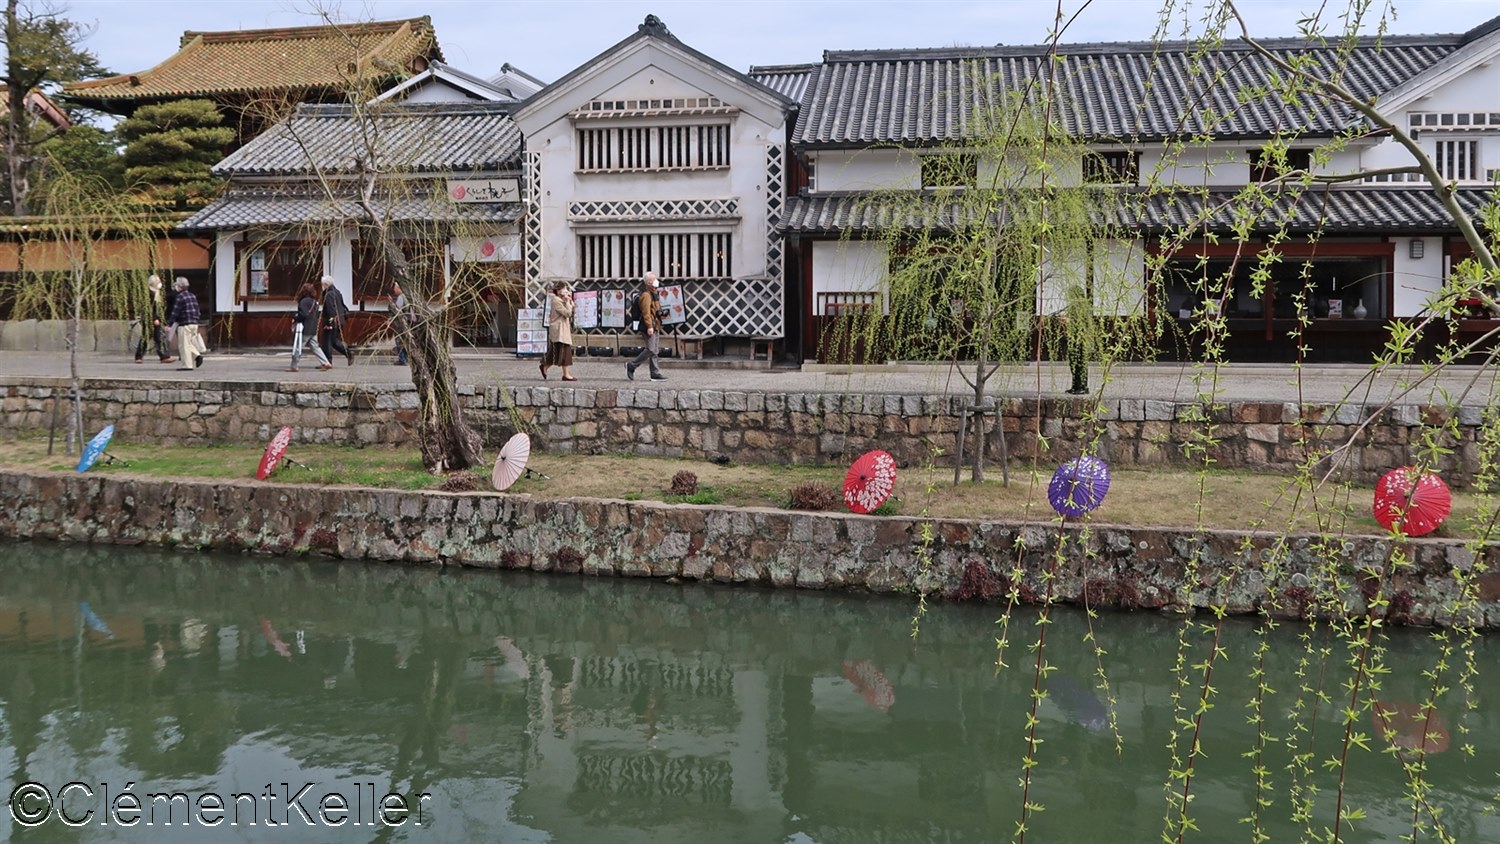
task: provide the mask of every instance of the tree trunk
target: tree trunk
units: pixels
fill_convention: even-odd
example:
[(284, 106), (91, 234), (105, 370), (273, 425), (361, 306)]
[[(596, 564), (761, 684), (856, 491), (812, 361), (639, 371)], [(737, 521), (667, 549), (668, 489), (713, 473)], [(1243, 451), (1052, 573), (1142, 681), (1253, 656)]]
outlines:
[(25, 216), (28, 212), (26, 199), (28, 190), (25, 162), (22, 151), (27, 133), (25, 99), (29, 92), (24, 84), (17, 84), (22, 76), (17, 66), (19, 59), (14, 46), (19, 38), (18, 13), (18, 0), (8, 0), (6, 9), (5, 36), (7, 47), (7, 69), (6, 79), (10, 82), (6, 93), (7, 117), (5, 149), (7, 159), (8, 179), (12, 216)]

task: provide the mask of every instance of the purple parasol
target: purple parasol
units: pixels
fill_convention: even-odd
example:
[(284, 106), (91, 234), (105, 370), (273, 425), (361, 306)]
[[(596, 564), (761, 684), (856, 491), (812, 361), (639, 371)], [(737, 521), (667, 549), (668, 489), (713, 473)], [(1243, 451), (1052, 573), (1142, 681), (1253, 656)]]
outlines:
[(1100, 506), (1110, 486), (1110, 472), (1106, 463), (1097, 457), (1085, 456), (1064, 462), (1054, 474), (1048, 488), (1048, 499), (1055, 510), (1066, 517), (1080, 517)]

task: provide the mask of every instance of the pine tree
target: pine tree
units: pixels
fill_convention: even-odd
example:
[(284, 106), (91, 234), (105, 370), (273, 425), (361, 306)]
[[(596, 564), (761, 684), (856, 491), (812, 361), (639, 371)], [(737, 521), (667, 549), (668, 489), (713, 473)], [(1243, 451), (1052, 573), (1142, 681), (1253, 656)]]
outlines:
[(181, 208), (202, 203), (214, 195), (220, 182), (211, 176), (211, 168), (222, 158), (225, 147), (234, 141), (234, 130), (221, 125), (222, 117), (213, 102), (206, 100), (178, 100), (142, 107), (121, 123), (116, 132), (125, 144), (124, 160), (126, 181), (156, 202)]

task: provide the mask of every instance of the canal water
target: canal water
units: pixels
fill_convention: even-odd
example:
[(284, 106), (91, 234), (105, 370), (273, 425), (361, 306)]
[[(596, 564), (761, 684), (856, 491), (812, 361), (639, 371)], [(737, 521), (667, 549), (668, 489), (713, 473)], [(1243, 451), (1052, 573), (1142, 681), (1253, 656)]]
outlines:
[[(14, 798), (0, 826), (0, 841), (990, 842), (1010, 840), (1020, 807), (1035, 614), (1016, 614), (1006, 671), (995, 672), (996, 607), (935, 605), (912, 638), (914, 600), (502, 572), (467, 572), (44, 544), (0, 545), (0, 787)], [(1165, 824), (1179, 619), (1144, 614), (1100, 616), (1095, 625), (1116, 706), (1097, 687), (1084, 614), (1067, 610), (1048, 625), (1049, 696), (1039, 707), (1029, 842), (1158, 842)], [(1276, 842), (1301, 840), (1331, 823), (1339, 776), (1323, 763), (1342, 754), (1347, 650), (1324, 631), (1285, 626), (1269, 636), (1265, 832)], [(1383, 643), (1388, 669), (1378, 693), (1395, 743), (1428, 748), (1425, 799), (1457, 841), (1499, 841), (1495, 669), (1477, 679), (1478, 708), (1466, 714), (1456, 691), (1443, 697), (1430, 729), (1405, 724), (1438, 652), (1429, 632), (1393, 631)], [(1184, 841), (1249, 841), (1257, 733), (1247, 722), (1258, 638), (1251, 623), (1226, 626), (1190, 804), (1197, 828)], [(1370, 749), (1353, 749), (1346, 769), (1345, 805), (1363, 814), (1341, 840), (1384, 843), (1412, 833), (1413, 812), (1402, 764), (1364, 710), (1355, 720)], [(1294, 717), (1301, 685), (1321, 683), (1331, 700)], [(1295, 786), (1312, 801), (1310, 822), (1294, 821), (1288, 795)], [(1288, 737), (1311, 757), (1297, 776), (1289, 768)], [(1207, 634), (1193, 632), (1189, 665), (1207, 654)], [(1481, 639), (1479, 659), (1492, 670), (1497, 648)], [(1326, 646), (1330, 656), (1299, 671), (1299, 662)], [(1182, 695), (1195, 704), (1201, 688), (1193, 681)]]

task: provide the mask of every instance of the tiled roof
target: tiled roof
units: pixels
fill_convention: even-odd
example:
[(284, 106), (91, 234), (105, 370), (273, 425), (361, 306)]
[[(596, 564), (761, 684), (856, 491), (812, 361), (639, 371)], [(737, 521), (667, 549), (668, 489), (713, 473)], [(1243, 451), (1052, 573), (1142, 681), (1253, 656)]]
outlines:
[[(1293, 105), (1247, 95), (1271, 84), (1273, 66), (1242, 44), (1228, 43), (1197, 61), (1186, 43), (1090, 43), (1058, 47), (1059, 118), (1070, 133), (1082, 139), (1156, 139), (1211, 130), (1216, 137), (1266, 138), (1280, 130), (1295, 128), (1312, 135), (1330, 135), (1353, 120), (1349, 109), (1312, 98)], [(997, 101), (999, 91), (1027, 91), (1038, 84), (1049, 63), (1047, 46), (827, 52), (808, 80), (792, 142), (812, 146), (861, 146), (879, 143), (928, 144), (959, 140), (974, 132), (976, 104)], [(1390, 37), (1381, 43), (1365, 40), (1350, 51), (1342, 81), (1358, 96), (1369, 97), (1391, 89), (1461, 46), (1463, 35)], [(1298, 40), (1264, 41), (1272, 51), (1285, 56), (1311, 54), (1330, 69), (1337, 63), (1334, 48), (1308, 48)], [(1223, 116), (1209, 127), (1204, 112)]]
[[(1432, 190), (1418, 187), (1361, 186), (1310, 190), (1272, 195), (1252, 210), (1263, 224), (1257, 229), (1264, 232), (1284, 224), (1288, 232), (1380, 233), (1385, 232), (1450, 231), (1456, 228)], [(965, 205), (950, 198), (914, 192), (905, 196), (891, 195), (889, 199), (869, 194), (834, 194), (794, 197), (789, 201), (782, 229), (789, 234), (820, 235), (862, 234), (899, 225), (908, 228), (949, 228), (969, 214)], [(1204, 217), (1204, 209), (1215, 209), (1207, 218), (1208, 230), (1228, 231), (1233, 222), (1227, 208), (1237, 192), (1167, 192), (1124, 189), (1110, 207), (1115, 218), (1102, 222), (1149, 231), (1176, 230)], [(1494, 188), (1465, 188), (1456, 192), (1461, 206), (1471, 214), (1498, 196)]]
[[(375, 161), (386, 172), (461, 174), (519, 169), (522, 140), (520, 132), (508, 115), (514, 103), (416, 103), (386, 104), (366, 111), (376, 144)], [(291, 116), (224, 158), (212, 171), (219, 177), (311, 176), (316, 173), (343, 174), (358, 172), (355, 158), (365, 147), (361, 123), (351, 105), (300, 105)]]
[(817, 64), (802, 64), (798, 65), (764, 66), (752, 66), (748, 74), (750, 78), (796, 102), (800, 102), (813, 75), (821, 66)]
[(366, 78), (400, 77), (423, 69), (428, 61), (443, 58), (429, 17), (384, 22), (221, 32), (184, 32), (178, 52), (157, 66), (137, 73), (66, 84), (62, 96), (76, 103), (98, 107), (198, 96), (208, 97), (317, 89), (342, 90), (348, 82), (352, 64)]
[[(362, 218), (365, 214), (354, 199), (346, 197), (332, 199), (313, 190), (271, 190), (237, 189), (218, 199), (176, 227), (189, 230), (240, 229), (255, 226), (293, 226), (347, 221)], [(518, 220), (522, 211), (519, 203), (472, 204), (450, 202), (445, 194), (415, 193), (398, 197), (375, 197), (374, 204), (381, 213), (388, 212), (392, 221), (467, 222), (500, 223)]]

